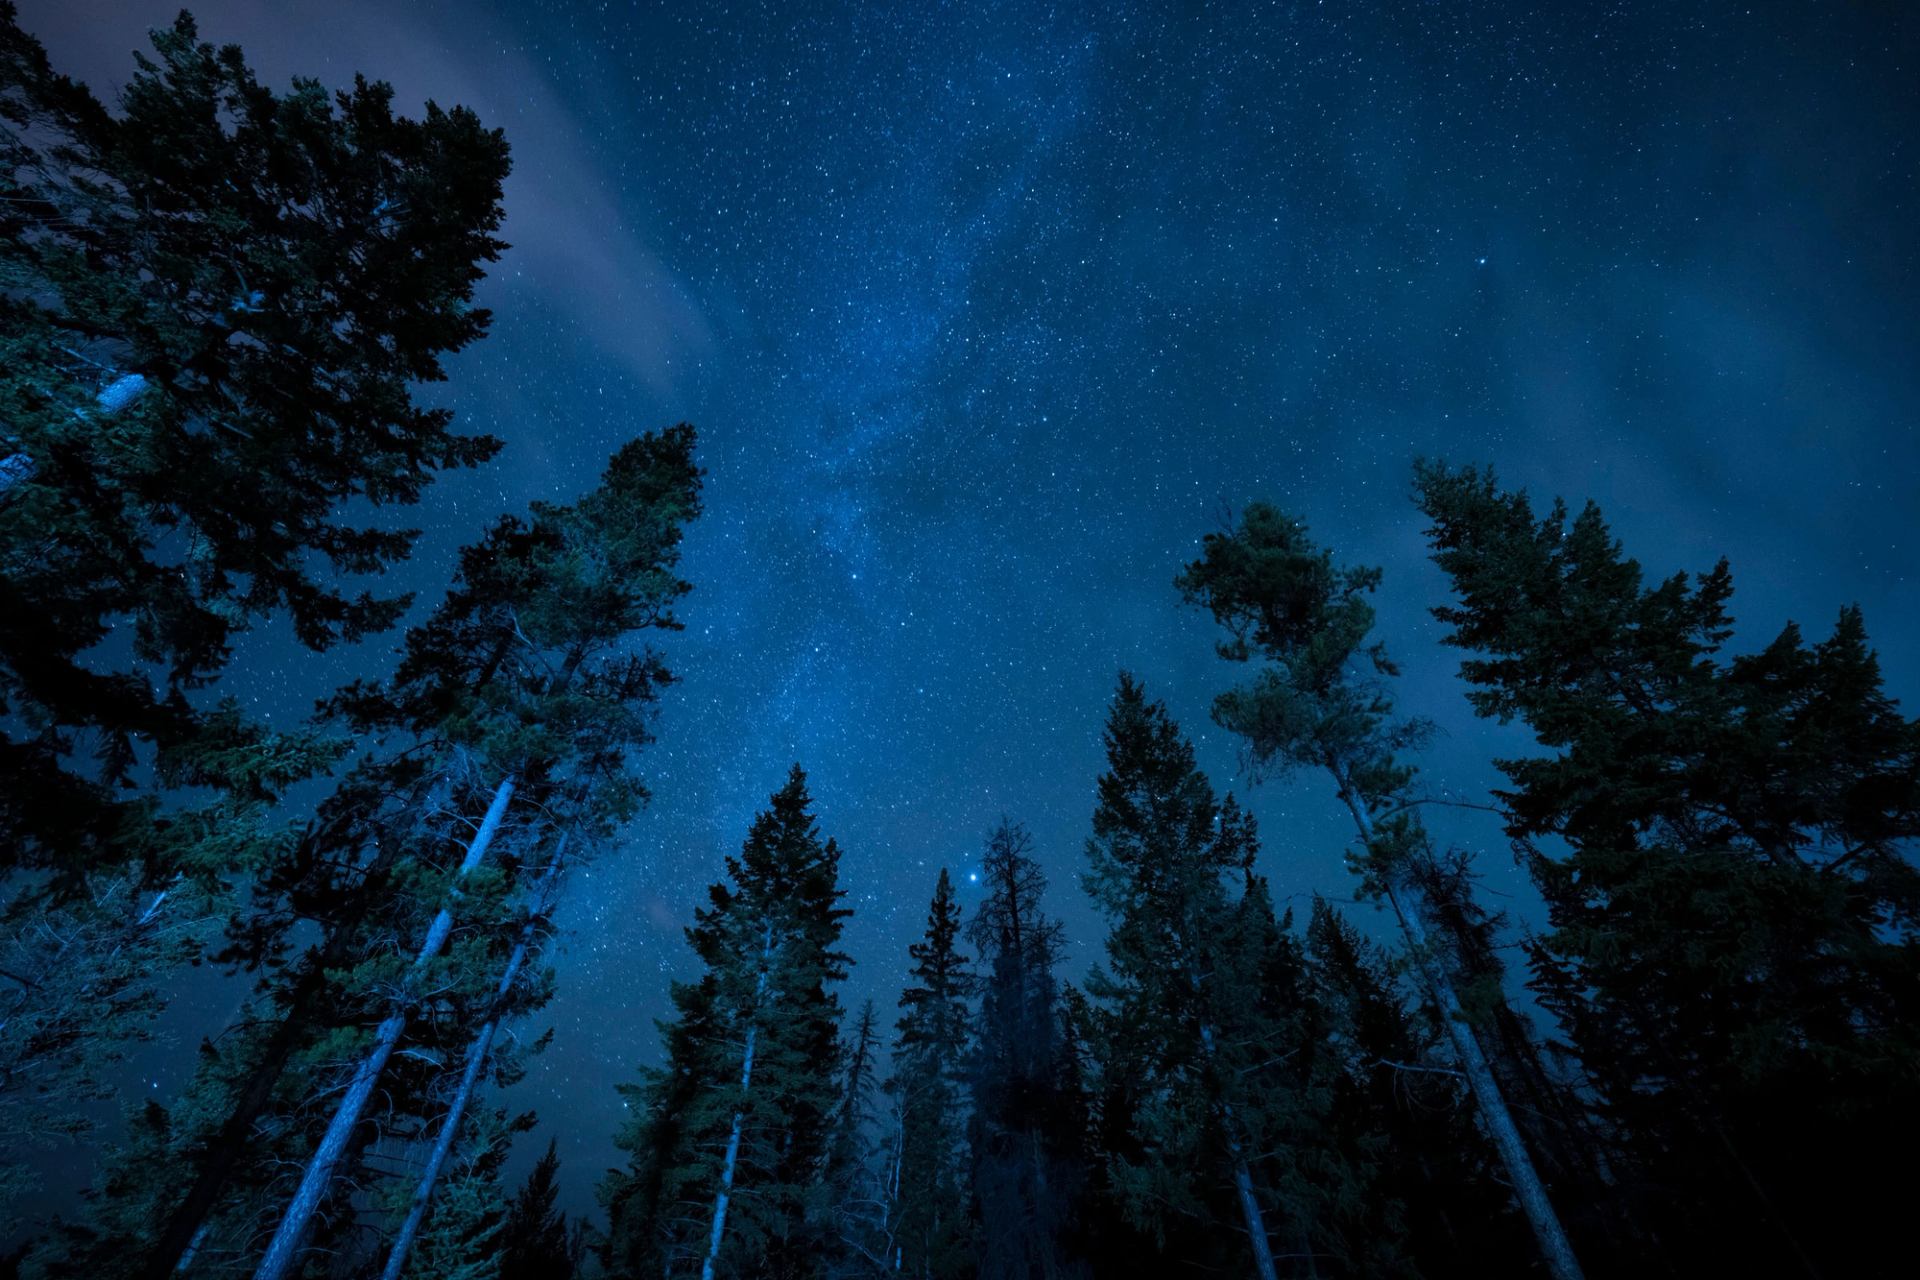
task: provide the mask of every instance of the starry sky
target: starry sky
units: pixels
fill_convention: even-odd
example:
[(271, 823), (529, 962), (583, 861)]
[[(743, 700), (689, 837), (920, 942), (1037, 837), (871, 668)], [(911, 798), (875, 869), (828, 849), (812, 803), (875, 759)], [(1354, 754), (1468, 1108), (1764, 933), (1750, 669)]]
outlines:
[[(667, 979), (692, 963), (679, 933), (702, 889), (793, 760), (808, 767), (824, 830), (842, 842), (857, 971), (846, 996), (892, 998), (939, 866), (963, 876), (1002, 813), (1029, 823), (1084, 965), (1100, 936), (1076, 882), (1100, 763), (1099, 723), (1118, 668), (1135, 670), (1189, 728), (1219, 786), (1240, 789), (1260, 817), (1277, 896), (1351, 895), (1335, 801), (1316, 783), (1247, 785), (1205, 706), (1234, 671), (1213, 658), (1209, 622), (1180, 609), (1169, 579), (1226, 512), (1257, 496), (1281, 502), (1349, 559), (1386, 565), (1381, 625), (1404, 668), (1403, 703), (1445, 731), (1422, 763), (1434, 788), (1483, 797), (1492, 754), (1525, 747), (1519, 732), (1473, 721), (1426, 609), (1444, 598), (1407, 493), (1414, 456), (1490, 462), (1537, 493), (1597, 498), (1651, 572), (1734, 563), (1741, 646), (1758, 646), (1791, 617), (1822, 635), (1843, 602), (1863, 604), (1896, 695), (1920, 705), (1920, 23), (1898, 3), (1283, 3), (629, 4), (492, 0), (205, 0), (195, 10), (207, 39), (240, 42), (265, 80), (386, 78), (411, 110), (427, 98), (470, 105), (514, 144), (504, 256), (482, 290), (495, 330), (425, 393), (508, 444), (490, 468), (440, 481), (412, 517), (427, 533), (396, 584), (437, 596), (459, 545), (500, 511), (580, 493), (624, 438), (684, 418), (701, 428), (709, 512), (687, 541), (688, 629), (666, 645), (680, 673), (646, 765), (656, 804), (569, 892), (556, 953), (555, 1043), (513, 1093), (561, 1143), (568, 1199), (586, 1208), (622, 1109), (613, 1087), (654, 1056)], [(61, 68), (109, 92), (177, 0), (22, 0), (22, 16)], [(300, 658), (270, 628), (249, 647), (229, 685), (277, 720), (299, 717), (326, 688), (384, 664), (389, 644)], [(1489, 900), (1526, 919), (1530, 903), (1493, 826), (1462, 814), (1445, 834), (1481, 848)], [(169, 1016), (186, 1045), (232, 1013), (235, 991), (209, 980)], [(176, 1053), (146, 1083), (164, 1092), (187, 1068)]]

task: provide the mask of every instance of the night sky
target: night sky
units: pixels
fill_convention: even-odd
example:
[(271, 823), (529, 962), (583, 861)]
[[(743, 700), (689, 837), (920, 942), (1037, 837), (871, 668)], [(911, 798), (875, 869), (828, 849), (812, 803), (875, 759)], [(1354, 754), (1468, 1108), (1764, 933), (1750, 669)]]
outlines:
[[(500, 511), (578, 494), (624, 438), (683, 419), (701, 428), (709, 510), (687, 542), (688, 630), (666, 642), (679, 672), (647, 766), (656, 804), (569, 892), (550, 1050), (513, 1095), (559, 1137), (575, 1208), (615, 1153), (616, 1085), (654, 1055), (668, 976), (692, 970), (680, 933), (694, 902), (793, 760), (808, 767), (824, 830), (842, 842), (857, 971), (846, 998), (893, 997), (939, 866), (964, 874), (1002, 813), (1031, 824), (1083, 965), (1101, 936), (1076, 883), (1101, 758), (1097, 732), (1118, 668), (1136, 670), (1193, 733), (1219, 786), (1248, 787), (1205, 706), (1235, 670), (1213, 658), (1210, 622), (1180, 609), (1169, 579), (1228, 509), (1263, 495), (1301, 516), (1345, 558), (1386, 565), (1382, 627), (1404, 668), (1403, 703), (1446, 731), (1423, 762), (1432, 786), (1483, 799), (1492, 755), (1523, 740), (1472, 720), (1426, 609), (1444, 598), (1406, 494), (1414, 456), (1490, 462), (1535, 492), (1601, 500), (1629, 547), (1659, 574), (1732, 558), (1741, 647), (1757, 647), (1791, 617), (1822, 637), (1843, 602), (1862, 603), (1896, 695), (1920, 704), (1920, 39), (1911, 9), (1894, 3), (1521, 5), (1316, 3), (1218, 6), (929, 4), (864, 7), (210, 0), (195, 9), (207, 39), (240, 42), (266, 80), (386, 78), (411, 112), (426, 98), (471, 105), (514, 144), (504, 256), (482, 291), (496, 325), (429, 393), (508, 444), (493, 466), (439, 482), (409, 518), (428, 532), (397, 584), (436, 598), (458, 547)], [(176, 0), (22, 0), (22, 16), (62, 68), (107, 91)], [(1323, 785), (1254, 788), (1277, 897), (1350, 896), (1339, 817)], [(332, 685), (383, 666), (392, 641), (313, 660), (269, 628), (227, 684), (282, 722)], [(165, 1095), (191, 1066), (188, 1046), (233, 1012), (236, 988), (197, 978), (145, 1086)], [(1439, 824), (1482, 850), (1487, 889), (1524, 920), (1529, 902), (1494, 826), (1462, 817)]]

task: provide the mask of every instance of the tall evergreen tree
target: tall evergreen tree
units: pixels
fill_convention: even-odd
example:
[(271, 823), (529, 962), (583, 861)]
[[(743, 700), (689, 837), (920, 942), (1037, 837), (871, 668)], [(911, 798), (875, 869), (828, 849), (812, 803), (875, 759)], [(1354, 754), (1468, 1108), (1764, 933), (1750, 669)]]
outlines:
[[(452, 432), (450, 413), (416, 404), (413, 384), (440, 377), (440, 359), (483, 335), (488, 316), (470, 305), (483, 264), (497, 256), (506, 143), (464, 110), (396, 118), (387, 87), (363, 82), (337, 96), (306, 80), (279, 95), (258, 84), (237, 49), (202, 44), (188, 16), (157, 32), (111, 112), (87, 89), (57, 74), (7, 2), (0, 5), (0, 681), (0, 870), (30, 869), (6, 887), (11, 942), (28, 968), (52, 964), (72, 978), (15, 991), (14, 1028), (34, 1068), (0, 1081), (0, 1095), (24, 1088), (50, 1125), (71, 1126), (100, 1068), (145, 1031), (171, 965), (196, 958), (211, 936), (199, 923), (233, 909), (235, 891), (286, 856), (295, 839), (272, 816), (290, 786), (330, 767), (343, 748), (312, 732), (272, 733), (203, 692), (229, 662), (234, 634), (271, 612), (316, 650), (391, 625), (406, 602), (347, 591), (338, 576), (382, 570), (407, 554), (414, 534), (341, 522), (347, 505), (413, 503), (439, 470), (484, 462), (498, 442)], [(47, 1032), (94, 996), (81, 974), (125, 973), (112, 1014)]]
[(1365, 1171), (1347, 1216), (1346, 1255), (1359, 1274), (1450, 1274), (1463, 1256), (1484, 1260), (1487, 1274), (1522, 1274), (1531, 1267), (1532, 1243), (1493, 1172), (1494, 1155), (1473, 1125), (1469, 1092), (1444, 1057), (1445, 1038), (1436, 1025), (1409, 1009), (1386, 958), (1328, 903), (1316, 897), (1306, 932), (1308, 975), (1321, 1018), (1316, 1051), (1331, 1092), (1328, 1127), (1347, 1167)]
[(1204, 1239), (1224, 1259), (1238, 1252), (1262, 1280), (1278, 1276), (1273, 1244), (1305, 1235), (1312, 1215), (1276, 1194), (1296, 1184), (1285, 1147), (1274, 1142), (1298, 1111), (1302, 1098), (1279, 1068), (1293, 1046), (1292, 1026), (1259, 996), (1267, 958), (1234, 897), (1235, 882), (1245, 883), (1258, 848), (1254, 823), (1230, 801), (1222, 805), (1195, 763), (1192, 750), (1161, 704), (1149, 701), (1138, 682), (1123, 674), (1105, 726), (1108, 769), (1099, 779), (1086, 885), (1109, 921), (1107, 966), (1088, 977), (1087, 992), (1103, 1004), (1098, 1055), (1114, 1101), (1124, 1098), (1125, 1116), (1109, 1111), (1106, 1122), (1123, 1121), (1126, 1133), (1105, 1135), (1108, 1177), (1134, 1220), (1164, 1237), (1169, 1217), (1237, 1223), (1246, 1241), (1229, 1252)]
[(823, 1180), (827, 1215), (838, 1236), (829, 1243), (830, 1275), (869, 1276), (893, 1271), (895, 1259), (896, 1195), (888, 1148), (875, 1142), (880, 1119), (877, 1112), (882, 1048), (879, 1015), (871, 998), (864, 1001), (844, 1046), (839, 1105), (829, 1139)]
[(1370, 638), (1375, 614), (1367, 599), (1382, 577), (1378, 568), (1335, 568), (1331, 552), (1315, 545), (1304, 526), (1266, 503), (1250, 503), (1233, 531), (1206, 535), (1202, 554), (1175, 579), (1186, 602), (1206, 609), (1230, 636), (1217, 649), (1226, 660), (1246, 662), (1257, 654), (1268, 662), (1247, 685), (1218, 695), (1212, 711), (1217, 724), (1245, 738), (1256, 767), (1325, 772), (1354, 820), (1365, 884), (1391, 904), (1449, 1034), (1481, 1117), (1555, 1280), (1578, 1280), (1580, 1264), (1465, 1010), (1446, 962), (1429, 943), (1425, 904), (1413, 873), (1425, 851), (1425, 839), (1408, 791), (1413, 771), (1397, 757), (1425, 733), (1417, 722), (1398, 722), (1382, 678), (1397, 674), (1381, 642)]
[[(614, 455), (600, 486), (569, 507), (535, 503), (531, 523), (505, 518), (493, 529), (480, 554), (463, 557), (461, 581), (440, 610), (408, 637), (407, 653), (391, 686), (378, 692), (356, 685), (339, 701), (360, 723), (442, 735), (495, 784), (491, 803), (452, 878), (454, 890), (479, 866), (517, 786), (533, 790), (546, 821), (601, 836), (632, 815), (646, 792), (631, 768), (632, 754), (651, 738), (648, 716), (667, 673), (657, 653), (631, 648), (636, 635), (651, 627), (676, 626), (670, 608), (689, 587), (674, 574), (682, 526), (698, 509), (699, 470), (692, 460), (693, 431), (684, 426), (633, 441)], [(277, 1280), (292, 1267), (311, 1220), (324, 1202), (352, 1135), (436, 968), (435, 959), (452, 932), (455, 902), (447, 901), (429, 922), (415, 959), (396, 985), (402, 997), (379, 1023), (305, 1169), (256, 1273), (258, 1280)], [(488, 1004), (486, 969), (474, 968), (479, 1008)], [(484, 654), (479, 681), (456, 684)]]
[(971, 1109), (969, 1142), (978, 1239), (976, 1274), (984, 1280), (1049, 1280), (1085, 1273), (1067, 1254), (1063, 1236), (1086, 1179), (1080, 1163), (1080, 1122), (1067, 1097), (1054, 972), (1062, 945), (1061, 926), (1041, 911), (1047, 878), (1032, 854), (1032, 838), (1023, 826), (1004, 820), (988, 839), (980, 875), (987, 894), (966, 929), (985, 969), (967, 1078)]
[(503, 1280), (504, 1253), (512, 1210), (506, 1206), (499, 1172), (519, 1128), (497, 1108), (486, 1110), (468, 1130), (449, 1164), (446, 1192), (438, 1216), (411, 1257), (406, 1280)]
[[(353, 686), (334, 705), (374, 743), (370, 754), (322, 808), (297, 860), (261, 884), (261, 909), (236, 932), (236, 957), (267, 968), (262, 1007), (204, 1054), (203, 1071), (166, 1120), (165, 1140), (138, 1146), (106, 1189), (93, 1225), (66, 1249), (82, 1274), (119, 1275), (137, 1261), (148, 1275), (167, 1276), (189, 1259), (231, 1268), (258, 1244), (262, 1216), (285, 1207), (285, 1170), (307, 1163), (327, 1119), (312, 1100), (332, 1101), (340, 1062), (357, 1060), (380, 1085), (381, 1121), (345, 1126), (351, 1140), (326, 1158), (354, 1162), (375, 1131), (404, 1138), (441, 1112), (439, 1061), (462, 1062), (483, 1026), (545, 997), (541, 984), (518, 983), (501, 1006), (501, 976), (520, 938), (529, 883), (552, 864), (560, 827), (575, 853), (607, 838), (644, 797), (632, 754), (649, 740), (649, 710), (669, 677), (657, 653), (634, 645), (650, 629), (676, 626), (671, 608), (688, 587), (673, 573), (681, 527), (698, 512), (699, 476), (687, 427), (636, 440), (614, 456), (601, 486), (570, 506), (536, 505), (532, 521), (504, 520), (463, 556), (461, 578), (445, 603), (413, 633), (394, 681)], [(503, 815), (495, 860), (465, 874), (460, 906), (446, 900), (458, 855), (478, 844), (473, 825), (508, 781), (526, 803)], [(316, 927), (319, 940), (297, 952), (287, 945), (297, 926)], [(438, 932), (447, 945), (424, 948), (420, 941)], [(331, 1215), (337, 1229), (353, 1224), (352, 1214)]]
[(1544, 752), (1498, 762), (1509, 783), (1500, 803), (1546, 899), (1551, 928), (1532, 951), (1535, 989), (1562, 1022), (1597, 1095), (1602, 1119), (1625, 1141), (1661, 1241), (1681, 1273), (1738, 1268), (1817, 1274), (1882, 1274), (1899, 1253), (1900, 1193), (1859, 1159), (1861, 1150), (1896, 1150), (1920, 1133), (1920, 928), (1920, 877), (1913, 860), (1920, 819), (1920, 722), (1905, 719), (1887, 693), (1858, 608), (1843, 609), (1831, 638), (1810, 647), (1793, 624), (1758, 652), (1729, 658), (1731, 574), (1726, 565), (1649, 584), (1591, 503), (1575, 516), (1560, 502), (1538, 515), (1525, 493), (1502, 490), (1492, 472), (1422, 464), (1415, 483), (1436, 561), (1452, 582), (1456, 602), (1435, 611), (1467, 658), (1461, 668), (1477, 713), (1527, 723)]
[(900, 997), (901, 1016), (894, 1046), (894, 1070), (887, 1087), (897, 1096), (902, 1126), (896, 1240), (899, 1251), (897, 1269), (921, 1280), (939, 1280), (973, 1274), (968, 1207), (969, 1197), (964, 1145), (965, 1123), (962, 1087), (968, 1032), (971, 975), (957, 945), (963, 919), (945, 868), (939, 874), (923, 940), (910, 945), (910, 982)]
[(600, 1190), (611, 1220), (605, 1263), (615, 1276), (781, 1277), (805, 1274), (823, 1250), (819, 1186), (835, 1113), (840, 1007), (829, 986), (843, 978), (847, 959), (836, 949), (847, 910), (839, 906), (838, 846), (819, 836), (802, 770), (798, 766), (753, 823), (740, 854), (727, 860), (728, 881), (714, 885), (688, 936), (705, 969), (699, 981), (673, 986), (674, 1017), (662, 1023), (668, 1063), (624, 1091), (636, 1113), (615, 1141), (633, 1156), (628, 1169), (611, 1174)]
[(512, 1004), (527, 960), (538, 942), (550, 900), (565, 867), (565, 836), (532, 890), (526, 919), (501, 971), (498, 986), (465, 1053), (461, 1071), (440, 1123), (440, 1131), (429, 1148), (410, 1202), (387, 1255), (381, 1280), (400, 1280), (441, 1185), (441, 1179), (468, 1112), (493, 1061), (495, 1037)]
[(549, 1146), (508, 1205), (499, 1245), (499, 1280), (573, 1280), (580, 1261), (576, 1251), (577, 1235), (570, 1229), (566, 1215), (557, 1208), (559, 1159), (556, 1140), (550, 1140)]
[(189, 16), (156, 33), (111, 113), (86, 89), (56, 74), (5, 3), (0, 24), (0, 432), (0, 859), (64, 870), (122, 857), (167, 816), (124, 786), (147, 781), (155, 758), (225, 740), (186, 695), (220, 673), (236, 632), (267, 612), (281, 613), (314, 649), (392, 625), (407, 602), (349, 593), (321, 572), (376, 573), (407, 554), (413, 533), (340, 522), (348, 503), (411, 504), (439, 470), (475, 465), (494, 454), (498, 441), (452, 432), (449, 411), (416, 404), (414, 385), (441, 378), (441, 359), (484, 334), (489, 316), (470, 304), (483, 264), (497, 256), (506, 143), (465, 110), (430, 107), (418, 122), (395, 116), (389, 87), (362, 81), (337, 96), (308, 79), (279, 95), (259, 84), (236, 48), (202, 43)]

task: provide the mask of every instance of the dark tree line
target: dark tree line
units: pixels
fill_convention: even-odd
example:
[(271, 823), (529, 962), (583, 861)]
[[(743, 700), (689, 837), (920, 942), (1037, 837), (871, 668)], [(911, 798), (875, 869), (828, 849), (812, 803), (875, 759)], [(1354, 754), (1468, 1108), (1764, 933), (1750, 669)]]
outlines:
[[(1648, 585), (1594, 510), (1540, 514), (1487, 472), (1419, 464), (1415, 494), (1455, 600), (1439, 608), (1477, 713), (1526, 721), (1542, 754), (1497, 762), (1508, 782), (1489, 799), (1546, 902), (1546, 931), (1520, 939), (1523, 973), (1508, 973), (1506, 922), (1478, 901), (1471, 853), (1438, 845), (1422, 817), (1434, 803), (1410, 761), (1431, 732), (1394, 714), (1394, 664), (1373, 634), (1378, 569), (1340, 567), (1296, 519), (1256, 502), (1177, 576), (1178, 592), (1222, 624), (1221, 656), (1254, 671), (1215, 700), (1214, 719), (1243, 740), (1254, 779), (1316, 777), (1353, 822), (1357, 892), (1384, 907), (1405, 945), (1383, 949), (1322, 898), (1301, 922), (1274, 907), (1252, 815), (1209, 783), (1179, 727), (1129, 674), (1114, 694), (1081, 882), (1108, 924), (1103, 957), (1078, 988), (1061, 981), (1062, 933), (1045, 911), (1046, 877), (1023, 827), (1003, 821), (981, 860), (984, 899), (969, 918), (940, 872), (921, 941), (911, 946), (890, 1062), (870, 1004), (835, 1051), (816, 1038), (796, 1081), (758, 1075), (754, 1085), (834, 1098), (832, 1135), (798, 1188), (791, 1165), (765, 1186), (786, 1208), (781, 1235), (725, 1230), (707, 1213), (703, 1252), (662, 1253), (667, 1220), (628, 1215), (620, 1197), (644, 1178), (699, 1206), (714, 1194), (716, 1165), (677, 1158), (654, 1135), (681, 1137), (668, 1102), (694, 1089), (715, 1092), (718, 1117), (747, 1106), (739, 1081), (691, 1067), (696, 1044), (740, 1044), (737, 1022), (682, 1003), (645, 1118), (623, 1137), (635, 1164), (606, 1183), (617, 1229), (600, 1259), (608, 1275), (1062, 1277), (1208, 1272), (1262, 1276), (1900, 1274), (1900, 1188), (1866, 1152), (1905, 1150), (1915, 1119), (1916, 837), (1920, 832), (1920, 729), (1887, 697), (1857, 609), (1843, 610), (1830, 638), (1810, 646), (1795, 627), (1755, 653), (1729, 657), (1728, 568)], [(1519, 981), (1548, 1018), (1545, 1032), (1515, 1004)], [(707, 961), (752, 968), (746, 944)], [(740, 1165), (728, 1194), (756, 1195)]]

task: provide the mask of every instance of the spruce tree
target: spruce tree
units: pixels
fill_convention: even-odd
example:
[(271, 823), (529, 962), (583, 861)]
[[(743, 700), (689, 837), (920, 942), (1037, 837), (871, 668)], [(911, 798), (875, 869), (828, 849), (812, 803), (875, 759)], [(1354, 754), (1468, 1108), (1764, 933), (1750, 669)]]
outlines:
[(705, 969), (698, 981), (673, 986), (674, 1017), (661, 1023), (668, 1063), (623, 1091), (636, 1114), (615, 1140), (633, 1159), (601, 1185), (611, 1221), (605, 1263), (615, 1276), (779, 1276), (803, 1274), (823, 1252), (820, 1184), (836, 1107), (840, 1006), (829, 986), (843, 978), (848, 959), (836, 949), (847, 910), (839, 906), (838, 846), (819, 836), (803, 771), (797, 766), (752, 825), (740, 854), (727, 860), (728, 881), (714, 885), (688, 936)]
[(579, 1260), (575, 1253), (576, 1237), (569, 1227), (567, 1216), (557, 1208), (559, 1159), (556, 1140), (550, 1140), (549, 1146), (508, 1205), (499, 1245), (499, 1280), (573, 1280)]
[(406, 1280), (504, 1280), (504, 1265), (512, 1208), (506, 1204), (499, 1174), (514, 1137), (524, 1125), (511, 1122), (498, 1108), (484, 1111), (469, 1128), (448, 1166), (446, 1189), (434, 1221), (411, 1256)]
[(1425, 725), (1398, 720), (1383, 679), (1397, 674), (1380, 641), (1371, 638), (1375, 613), (1366, 598), (1382, 579), (1377, 567), (1335, 567), (1331, 552), (1314, 544), (1305, 526), (1266, 503), (1254, 502), (1230, 532), (1206, 535), (1201, 556), (1178, 575), (1176, 585), (1188, 603), (1204, 609), (1229, 633), (1217, 652), (1228, 661), (1267, 660), (1249, 683), (1218, 695), (1212, 709), (1217, 724), (1245, 738), (1256, 769), (1324, 772), (1355, 822), (1364, 886), (1390, 903), (1429, 993), (1438, 1006), (1480, 1115), (1555, 1280), (1575, 1280), (1582, 1274), (1575, 1253), (1461, 1000), (1446, 958), (1431, 943), (1415, 870), (1426, 853), (1426, 841), (1409, 788), (1414, 772), (1398, 756), (1425, 736)]
[(1470, 1093), (1445, 1057), (1446, 1038), (1431, 1016), (1409, 1008), (1389, 961), (1325, 900), (1316, 897), (1305, 936), (1308, 976), (1321, 1017), (1317, 1052), (1331, 1095), (1327, 1118), (1332, 1138), (1348, 1168), (1364, 1171), (1347, 1218), (1345, 1252), (1364, 1274), (1450, 1274), (1461, 1257), (1485, 1258), (1488, 1274), (1521, 1274), (1529, 1268), (1532, 1249), (1524, 1226), (1494, 1174), (1495, 1156), (1473, 1124)]
[[(1099, 779), (1086, 886), (1109, 921), (1105, 966), (1088, 977), (1087, 992), (1101, 1004), (1098, 1051), (1108, 1092), (1103, 1140), (1108, 1179), (1134, 1222), (1164, 1240), (1171, 1221), (1183, 1218), (1219, 1224), (1220, 1230), (1195, 1242), (1223, 1260), (1236, 1255), (1264, 1280), (1276, 1278), (1275, 1243), (1289, 1244), (1310, 1229), (1311, 1212), (1279, 1195), (1297, 1184), (1287, 1150), (1275, 1141), (1293, 1122), (1302, 1098), (1283, 1068), (1296, 1039), (1291, 1019), (1260, 997), (1267, 955), (1233, 891), (1247, 881), (1258, 844), (1253, 821), (1230, 801), (1219, 803), (1174, 721), (1130, 676), (1122, 676), (1105, 726), (1108, 769)], [(1221, 1248), (1234, 1223), (1245, 1242)]]
[[(448, 882), (456, 895), (481, 862), (516, 788), (527, 789), (546, 829), (599, 838), (633, 815), (645, 794), (630, 757), (651, 738), (648, 717), (667, 674), (658, 653), (632, 647), (646, 629), (677, 626), (670, 608), (689, 587), (674, 574), (682, 526), (698, 509), (699, 470), (692, 461), (692, 430), (684, 426), (630, 442), (613, 456), (600, 486), (566, 507), (536, 502), (529, 523), (507, 518), (497, 523), (478, 552), (463, 556), (461, 580), (440, 609), (408, 638), (406, 655), (387, 689), (355, 686), (339, 702), (360, 723), (442, 736), (493, 787), (491, 804)], [(318, 1140), (256, 1273), (258, 1280), (278, 1280), (293, 1265), (310, 1223), (326, 1199), (355, 1127), (422, 998), (442, 969), (437, 956), (452, 932), (457, 902), (448, 898), (434, 915), (409, 966), (375, 986), (401, 994), (376, 1028), (326, 1129)], [(497, 957), (467, 961), (457, 952), (449, 956), (471, 984), (469, 1027), (488, 1019)], [(478, 679), (459, 681), (481, 659)], [(549, 859), (537, 855), (523, 863), (543, 868)]]
[(980, 875), (987, 894), (966, 929), (984, 970), (967, 1079), (971, 1111), (968, 1142), (977, 1219), (977, 1274), (984, 1280), (1068, 1277), (1085, 1272), (1068, 1254), (1062, 1238), (1085, 1184), (1080, 1147), (1082, 1122), (1067, 1095), (1066, 1047), (1060, 1034), (1055, 970), (1063, 943), (1061, 927), (1041, 911), (1047, 878), (1032, 854), (1032, 838), (1024, 826), (1004, 820), (988, 839)]
[(1650, 582), (1591, 503), (1574, 516), (1562, 502), (1539, 514), (1524, 493), (1503, 490), (1492, 472), (1421, 464), (1415, 482), (1436, 562), (1451, 580), (1456, 602), (1438, 609), (1478, 714), (1526, 722), (1542, 750), (1498, 763), (1508, 782), (1500, 804), (1546, 900), (1551, 928), (1532, 950), (1535, 991), (1562, 1022), (1599, 1101), (1600, 1118), (1621, 1138), (1659, 1239), (1681, 1271), (1790, 1268), (1802, 1274), (1877, 1274), (1898, 1253), (1899, 1194), (1858, 1160), (1860, 1150), (1897, 1148), (1920, 1132), (1920, 1086), (1906, 1064), (1920, 1060), (1920, 878), (1912, 859), (1920, 824), (1920, 723), (1904, 718), (1886, 691), (1858, 608), (1842, 609), (1830, 639), (1809, 646), (1793, 624), (1757, 652), (1730, 657), (1732, 574), (1724, 561), (1705, 573)]
[(898, 1101), (901, 1125), (899, 1185), (895, 1240), (899, 1251), (897, 1269), (921, 1280), (941, 1280), (973, 1274), (962, 1083), (967, 1048), (971, 975), (957, 945), (963, 921), (948, 872), (943, 868), (938, 878), (923, 940), (910, 945), (910, 984), (902, 992), (889, 1089)]
[(894, 1182), (883, 1145), (877, 1143), (881, 1040), (879, 1015), (871, 998), (864, 1001), (843, 1047), (840, 1098), (828, 1144), (823, 1181), (828, 1217), (836, 1234), (827, 1246), (829, 1275), (868, 1276), (892, 1271), (895, 1257), (892, 1241), (896, 1223)]
[[(205, 45), (186, 15), (157, 33), (111, 112), (87, 89), (57, 74), (8, 3), (0, 4), (0, 579), (0, 870), (27, 869), (9, 888), (8, 940), (28, 967), (55, 965), (61, 980), (22, 991), (6, 1022), (33, 1066), (0, 1084), (0, 1107), (29, 1106), (50, 1126), (71, 1127), (100, 1075), (157, 1012), (170, 966), (197, 959), (242, 888), (287, 856), (296, 837), (273, 816), (290, 787), (331, 767), (344, 745), (306, 730), (272, 733), (205, 691), (227, 666), (237, 632), (274, 613), (316, 650), (392, 625), (406, 602), (347, 590), (341, 575), (381, 571), (408, 553), (412, 533), (342, 522), (348, 505), (413, 503), (439, 470), (484, 462), (498, 442), (453, 432), (449, 413), (416, 404), (414, 384), (439, 378), (441, 358), (483, 335), (488, 317), (469, 305), (484, 263), (495, 257), (506, 144), (465, 110), (396, 118), (387, 87), (359, 82), (350, 94), (330, 95), (308, 80), (279, 95), (258, 84), (237, 49)], [(105, 990), (84, 977), (114, 968), (129, 976), (103, 1017), (70, 1016)]]

